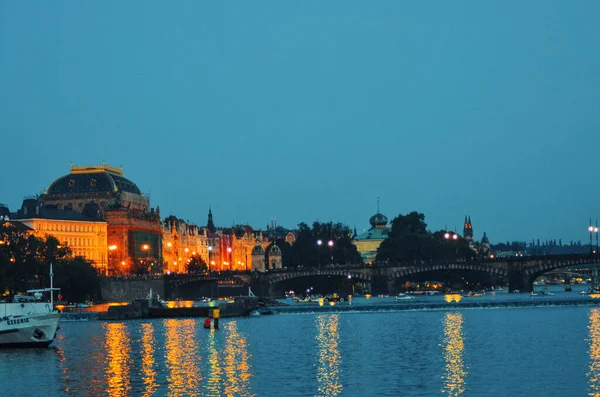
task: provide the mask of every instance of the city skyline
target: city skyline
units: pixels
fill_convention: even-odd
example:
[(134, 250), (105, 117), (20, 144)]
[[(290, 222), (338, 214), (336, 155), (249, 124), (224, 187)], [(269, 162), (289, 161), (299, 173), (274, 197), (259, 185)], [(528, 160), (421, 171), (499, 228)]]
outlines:
[(381, 212), (390, 219), (415, 210), (425, 214), (429, 230), (447, 228), (461, 232), (464, 216), (470, 214), (478, 241), (485, 231), (492, 242), (538, 239), (587, 240), (589, 218), (599, 218), (596, 148), (600, 145), (599, 118), (600, 27), (595, 20), (600, 4), (587, 0), (566, 6), (560, 1), (533, 1), (520, 4), (493, 4), (462, 2), (451, 4), (360, 3), (351, 1), (322, 4), (266, 2), (264, 8), (242, 3), (232, 5), (185, 2), (176, 8), (154, 2), (115, 4), (57, 2), (30, 7), (19, 3), (0, 3), (0, 127), (3, 137), (1, 201), (15, 211), (25, 196), (38, 194), (69, 171), (69, 162), (79, 165), (108, 164), (119, 167), (160, 207), (162, 216), (174, 215), (202, 226), (211, 204), (217, 225), (246, 224), (263, 229), (273, 216), (284, 227), (295, 228), (299, 222), (336, 221), (365, 230), (381, 196)]

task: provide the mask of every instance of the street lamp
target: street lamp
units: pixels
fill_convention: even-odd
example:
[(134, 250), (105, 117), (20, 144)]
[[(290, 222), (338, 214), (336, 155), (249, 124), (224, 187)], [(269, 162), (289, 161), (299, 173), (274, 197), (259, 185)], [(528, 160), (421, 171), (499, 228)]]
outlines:
[(590, 248), (590, 254), (593, 254), (593, 249), (592, 234), (594, 231), (594, 227), (592, 226), (591, 217), (590, 219), (590, 223), (588, 228), (590, 239), (590, 244), (589, 242)]
[[(447, 240), (452, 240), (457, 241), (459, 237), (458, 235), (459, 234), (446, 232), (444, 235), (444, 239)], [(458, 246), (457, 248), (456, 246), (455, 251), (456, 256), (458, 256)]]
[(320, 248), (322, 244), (322, 240), (320, 239), (318, 240), (317, 241), (317, 245), (318, 263), (318, 268), (320, 271)]
[(333, 250), (334, 242), (331, 240), (328, 241), (328, 245), (330, 248), (331, 260), (331, 264), (333, 264)]
[(108, 268), (113, 268), (114, 255), (114, 251), (117, 250), (117, 245), (111, 245), (108, 247), (109, 253), (109, 262), (107, 268), (107, 274), (108, 272)]
[(596, 253), (598, 253), (598, 219), (596, 219), (596, 226), (594, 228), (594, 233), (596, 233)]
[[(231, 247), (227, 247), (228, 256), (227, 258), (227, 262), (225, 262), (229, 265), (231, 261), (231, 257), (232, 249)], [(232, 268), (228, 269), (231, 270), (231, 269)]]
[[(149, 244), (145, 243), (141, 246), (142, 251), (144, 251), (145, 257), (145, 261), (147, 265), (148, 259), (148, 252), (150, 248)], [(150, 273), (150, 266), (148, 266), (148, 273)]]
[(213, 265), (212, 260), (212, 251), (213, 247), (212, 246), (208, 246), (208, 251), (209, 267), (209, 271), (211, 270), (210, 267), (210, 265)]

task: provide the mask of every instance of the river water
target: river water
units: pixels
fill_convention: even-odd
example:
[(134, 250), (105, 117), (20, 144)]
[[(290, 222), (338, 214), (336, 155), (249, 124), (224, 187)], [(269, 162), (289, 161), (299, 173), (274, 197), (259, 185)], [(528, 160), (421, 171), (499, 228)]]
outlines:
[[(76, 320), (66, 315), (55, 343), (48, 349), (0, 349), (0, 396), (376, 396), (600, 396), (600, 305), (591, 302), (576, 306), (522, 306), (487, 308), (464, 308), (393, 310), (392, 298), (381, 298), (381, 311), (373, 298), (367, 303), (375, 307), (370, 311), (321, 312), (317, 307), (314, 311), (288, 312), (245, 318), (221, 319), (219, 330), (203, 330), (203, 319), (161, 319), (112, 322)], [(353, 304), (360, 308), (360, 299)]]

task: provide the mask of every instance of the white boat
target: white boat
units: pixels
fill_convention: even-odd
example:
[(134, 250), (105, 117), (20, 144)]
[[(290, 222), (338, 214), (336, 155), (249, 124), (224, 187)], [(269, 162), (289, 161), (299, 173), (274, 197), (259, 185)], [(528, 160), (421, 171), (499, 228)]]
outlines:
[[(0, 347), (47, 347), (54, 341), (60, 318), (60, 312), (54, 308), (53, 292), (61, 289), (52, 287), (52, 265), (50, 265), (50, 280), (51, 287), (47, 288), (27, 291), (28, 295), (14, 295), (13, 302), (7, 303), (0, 303)], [(50, 302), (40, 301), (46, 292), (50, 297)]]
[(403, 293), (396, 295), (396, 300), (410, 300), (414, 299), (414, 296), (410, 295), (402, 294)]

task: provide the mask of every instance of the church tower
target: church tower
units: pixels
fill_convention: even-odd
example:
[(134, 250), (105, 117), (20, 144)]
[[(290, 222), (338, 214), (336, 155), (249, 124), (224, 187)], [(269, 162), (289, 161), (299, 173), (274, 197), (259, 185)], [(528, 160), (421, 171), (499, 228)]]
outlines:
[(215, 224), (214, 226), (213, 218), (211, 210), (211, 208), (209, 205), (208, 219), (207, 224), (207, 228), (211, 233), (215, 233), (216, 229)]
[(463, 238), (469, 242), (470, 244), (474, 241), (472, 225), (471, 221), (470, 216), (465, 216), (465, 221), (463, 231)]

